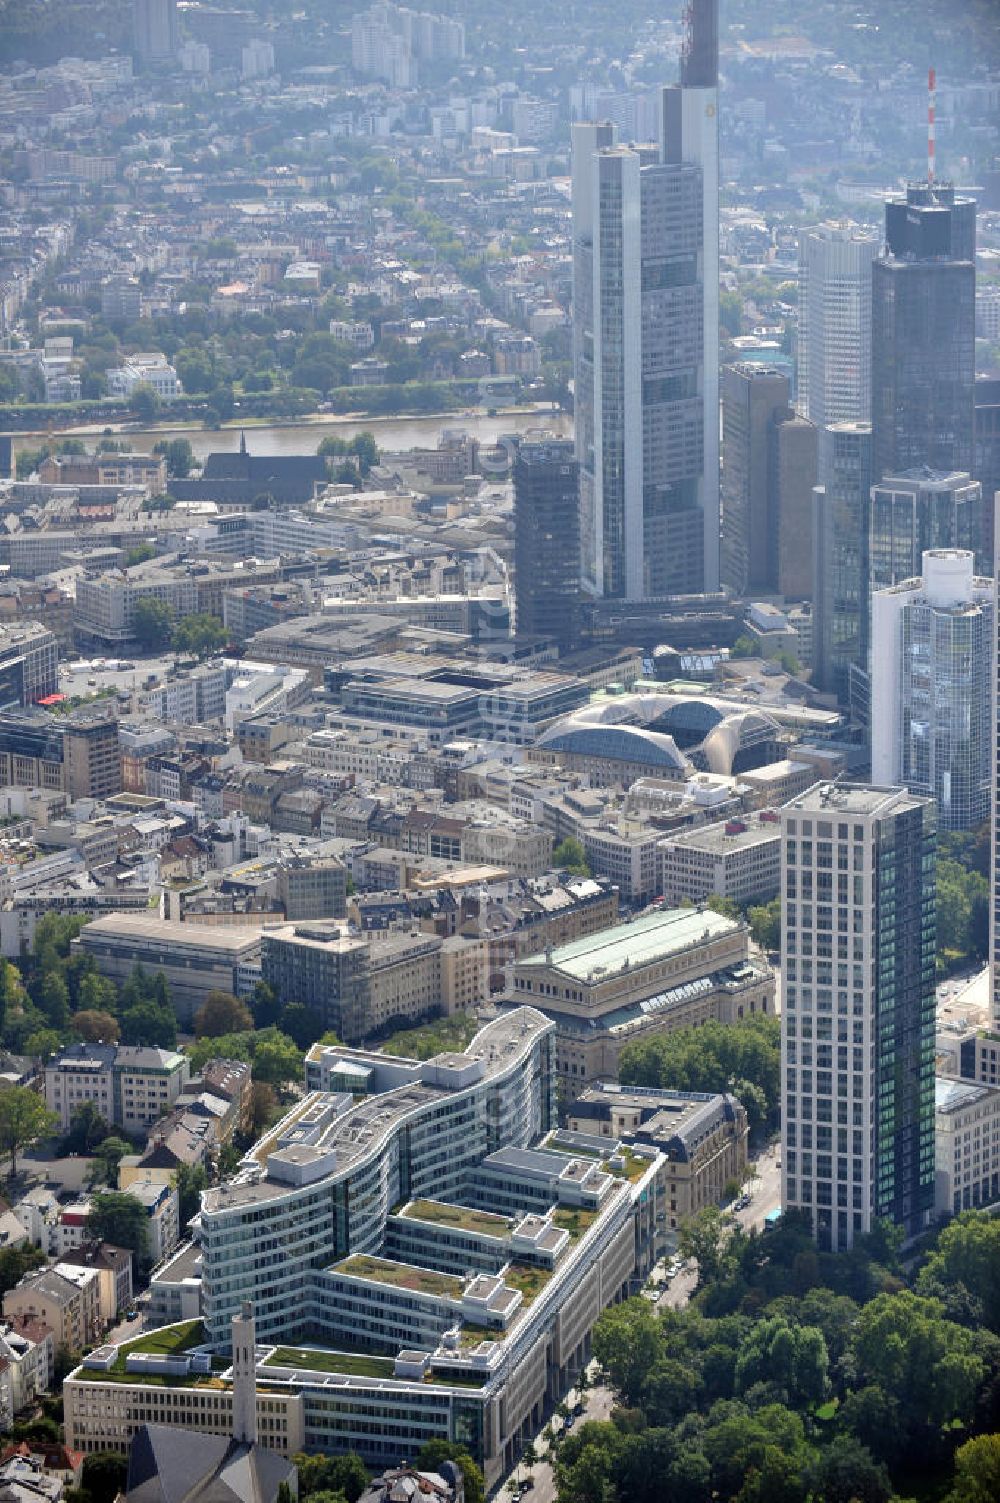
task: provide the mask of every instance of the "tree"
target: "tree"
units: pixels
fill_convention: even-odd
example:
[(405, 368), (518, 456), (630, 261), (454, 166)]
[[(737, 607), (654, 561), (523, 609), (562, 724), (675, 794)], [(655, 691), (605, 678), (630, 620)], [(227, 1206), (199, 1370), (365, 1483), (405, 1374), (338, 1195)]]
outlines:
[(34, 1000), (42, 1013), (55, 1030), (65, 1029), (69, 1019), (69, 988), (61, 972), (57, 970), (49, 970), (43, 975), (39, 984), (33, 988)]
[(301, 1498), (314, 1498), (321, 1494), (340, 1493), (351, 1503), (355, 1503), (368, 1484), (368, 1470), (355, 1452), (349, 1451), (342, 1454), (332, 1456), (323, 1454), (311, 1455), (300, 1453), (293, 1457), (299, 1476), (299, 1493)]
[(682, 1221), (678, 1230), (678, 1249), (682, 1257), (694, 1260), (698, 1267), (698, 1288), (717, 1278), (723, 1270), (723, 1257), (732, 1221), (714, 1205), (705, 1206), (694, 1216)]
[(208, 1176), (204, 1165), (192, 1165), (180, 1164), (176, 1172), (175, 1183), (178, 1194), (180, 1227), (184, 1228), (200, 1208), (201, 1192), (208, 1188)]
[(116, 1043), (120, 1036), (120, 1029), (117, 1019), (108, 1011), (87, 1008), (73, 1014), (70, 1020), (70, 1026), (79, 1038), (91, 1042)]
[(163, 650), (169, 646), (172, 638), (173, 610), (167, 602), (151, 597), (142, 597), (136, 602), (132, 612), (131, 633), (142, 651)]
[(274, 1120), (277, 1108), (277, 1096), (273, 1086), (259, 1080), (252, 1082), (251, 1111), (251, 1126), (254, 1133), (260, 1133)]
[(222, 620), (206, 611), (187, 615), (178, 622), (173, 633), (173, 645), (176, 652), (189, 653), (200, 658), (207, 656), (223, 647), (228, 639), (228, 634)]
[(158, 414), (160, 407), (160, 400), (154, 388), (147, 383), (139, 383), (133, 390), (129, 398), (128, 406), (133, 415), (141, 422), (149, 424), (153, 422)]
[(567, 837), (552, 851), (552, 866), (565, 870), (571, 875), (590, 876), (591, 872), (582, 843), (573, 837)]
[(1000, 1331), (1000, 1222), (985, 1211), (969, 1211), (963, 1213), (941, 1231), (935, 1249), (920, 1272), (917, 1283), (918, 1292), (935, 1295), (955, 1286), (962, 1286), (980, 1302), (983, 1318), (991, 1330)]
[(121, 1041), (126, 1044), (173, 1049), (176, 1045), (176, 1020), (171, 1008), (150, 1000), (136, 1004), (123, 1013), (121, 1020)]
[(292, 1003), (283, 1009), (280, 1019), (282, 1031), (288, 1035), (301, 1050), (306, 1050), (322, 1036), (324, 1030), (322, 1017), (312, 1009), (300, 1003)]
[(815, 1503), (887, 1503), (892, 1495), (892, 1488), (887, 1470), (884, 1465), (875, 1461), (869, 1451), (852, 1438), (838, 1435), (821, 1453), (812, 1470), (811, 1478)]
[(747, 917), (753, 939), (765, 951), (777, 951), (780, 946), (781, 916), (781, 897), (776, 897), (766, 904), (749, 906)]
[(48, 1110), (42, 1098), (29, 1087), (15, 1085), (0, 1090), (0, 1151), (10, 1153), (10, 1177), (17, 1176), (17, 1153), (31, 1143), (55, 1130), (59, 1120), (55, 1113)]
[(442, 1439), (428, 1440), (417, 1455), (416, 1466), (419, 1470), (436, 1470), (442, 1461), (453, 1460), (463, 1473), (465, 1503), (484, 1503), (485, 1487), (482, 1472), (469, 1453), (460, 1443)]
[[(114, 982), (94, 971), (81, 975), (78, 987), (77, 1004), (80, 1011), (74, 1016), (79, 1017), (82, 1012), (99, 1012), (104, 1018), (115, 1015), (118, 1004), (118, 992)], [(72, 1026), (77, 1027), (74, 1020)]]
[(84, 1100), (71, 1112), (69, 1129), (62, 1142), (61, 1149), (62, 1154), (74, 1153), (88, 1156), (108, 1136), (111, 1130), (95, 1102), (91, 1100)]
[(995, 1503), (1000, 1496), (1000, 1434), (988, 1434), (971, 1439), (959, 1448), (955, 1456), (955, 1485), (946, 1503)]
[(9, 1290), (19, 1283), (24, 1274), (48, 1262), (47, 1255), (39, 1248), (34, 1247), (26, 1242), (19, 1245), (11, 1245), (0, 1249), (0, 1299)]
[(92, 1163), (88, 1171), (88, 1178), (92, 1185), (105, 1184), (113, 1188), (117, 1186), (119, 1168), (122, 1158), (133, 1152), (133, 1145), (127, 1140), (116, 1135), (108, 1135), (97, 1145)]
[(172, 440), (161, 440), (154, 445), (152, 453), (163, 455), (166, 459), (167, 471), (171, 477), (186, 478), (194, 465), (194, 453), (189, 440), (185, 438), (177, 438)]
[(262, 980), (256, 983), (250, 1004), (253, 1015), (254, 1024), (257, 1029), (263, 1029), (278, 1023), (282, 1013), (282, 1004), (271, 986)]
[(233, 994), (221, 989), (213, 989), (208, 993), (202, 1006), (194, 1017), (196, 1038), (217, 1037), (230, 1033), (252, 1030), (254, 1021), (248, 1008)]
[(798, 1407), (818, 1403), (825, 1397), (828, 1379), (828, 1353), (822, 1332), (815, 1327), (792, 1325), (780, 1315), (758, 1321), (742, 1344), (736, 1363), (734, 1376), (736, 1391), (744, 1395), (755, 1383), (766, 1382), (776, 1384), (783, 1390), (787, 1401)]
[(262, 1036), (254, 1049), (252, 1067), (253, 1078), (278, 1087), (301, 1079), (304, 1060), (302, 1052), (291, 1038), (275, 1029), (267, 1031), (270, 1037)]
[(127, 1477), (127, 1459), (123, 1452), (103, 1451), (86, 1455), (83, 1460), (82, 1485), (92, 1503), (113, 1503), (120, 1493), (124, 1493)]
[(149, 1255), (149, 1225), (146, 1210), (136, 1198), (126, 1193), (109, 1190), (94, 1192), (87, 1226), (95, 1238), (132, 1251), (139, 1266), (146, 1265)]
[(972, 1333), (944, 1318), (941, 1301), (919, 1297), (907, 1289), (894, 1294), (881, 1293), (861, 1310), (852, 1347), (854, 1361), (861, 1375), (899, 1397), (904, 1426), (916, 1432), (929, 1425), (936, 1427), (957, 1421), (967, 1423), (973, 1411), (977, 1390), (986, 1373), (985, 1363), (974, 1351)]
[(627, 1405), (632, 1405), (637, 1401), (648, 1373), (663, 1351), (661, 1327), (646, 1300), (640, 1298), (629, 1300), (605, 1310), (596, 1323), (593, 1334), (593, 1352), (600, 1366), (607, 1373), (611, 1384)]
[(62, 1043), (62, 1037), (59, 1031), (51, 1028), (42, 1028), (34, 1031), (25, 1038), (23, 1052), (36, 1060), (43, 1061), (48, 1059), (60, 1050)]

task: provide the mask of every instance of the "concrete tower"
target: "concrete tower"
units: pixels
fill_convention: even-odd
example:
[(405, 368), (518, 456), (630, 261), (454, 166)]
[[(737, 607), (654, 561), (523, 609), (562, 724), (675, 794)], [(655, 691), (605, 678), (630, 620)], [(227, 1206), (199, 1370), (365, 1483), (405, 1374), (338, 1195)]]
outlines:
[(233, 1439), (247, 1445), (256, 1445), (257, 1439), (255, 1329), (251, 1302), (243, 1301), (240, 1315), (234, 1317), (232, 1322), (233, 1376)]

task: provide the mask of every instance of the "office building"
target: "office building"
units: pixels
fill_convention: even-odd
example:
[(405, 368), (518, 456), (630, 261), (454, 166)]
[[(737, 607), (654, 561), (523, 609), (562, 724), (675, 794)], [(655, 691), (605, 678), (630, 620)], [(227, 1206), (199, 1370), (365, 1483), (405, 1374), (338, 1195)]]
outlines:
[(702, 825), (666, 836), (659, 843), (661, 874), (659, 890), (666, 906), (678, 906), (685, 902), (703, 903), (713, 896), (729, 899), (741, 905), (771, 901), (780, 891), (780, 818), (774, 810), (766, 809), (757, 813)]
[(866, 664), (868, 615), (866, 585), (871, 473), (871, 428), (869, 423), (845, 421), (819, 428), (817, 472), (821, 482), (813, 489), (813, 542), (814, 554), (813, 667), (812, 682), (824, 692), (835, 694), (840, 704), (848, 704), (851, 668)]
[(820, 782), (782, 809), (782, 952), (785, 970), (782, 1009), (782, 1205), (808, 1215), (819, 1247), (836, 1251), (851, 1247), (879, 1219), (888, 1219), (913, 1236), (926, 1225), (934, 1204), (934, 1074), (936, 925), (934, 803), (899, 789)]
[(114, 714), (88, 713), (82, 711), (66, 719), (63, 735), (63, 752), (64, 788), (70, 799), (84, 798), (103, 799), (119, 793), (122, 787), (120, 753), (117, 718)]
[(611, 124), (576, 124), (573, 129), (574, 362), (577, 458), (580, 465), (582, 577), (585, 591), (594, 596), (630, 600), (715, 589), (718, 583), (718, 233), (717, 0), (694, 0), (679, 86), (663, 90), (660, 141), (648, 146), (615, 146)]
[(580, 548), (579, 469), (572, 442), (565, 440), (548, 440), (543, 442), (519, 444), (513, 471), (514, 486), (516, 623), (517, 635), (549, 637), (557, 642), (561, 653), (572, 652), (579, 644), (580, 618)]
[(136, 57), (141, 63), (167, 62), (173, 59), (178, 49), (177, 0), (132, 0), (134, 44)]
[(59, 642), (53, 632), (40, 621), (22, 620), (0, 626), (0, 709), (4, 710), (37, 703), (59, 692)]
[(789, 404), (790, 391), (787, 376), (766, 366), (742, 362), (722, 369), (722, 474), (720, 491), (722, 516), (722, 581), (737, 597), (755, 593), (807, 596), (812, 594), (812, 491), (816, 478), (816, 430), (809, 421), (797, 416)]
[[(465, 1052), (420, 1061), (349, 1049), (339, 1050), (339, 1090), (308, 1093), (245, 1159), (234, 1181), (205, 1193), (201, 1216), (201, 1268), (193, 1258), (183, 1278), (200, 1279), (205, 1317), (184, 1351), (165, 1366), (161, 1332), (88, 1354), (64, 1385), (67, 1443), (90, 1453), (125, 1443), (150, 1420), (211, 1433), (231, 1433), (239, 1410), (239, 1373), (255, 1365), (257, 1440), (284, 1454), (356, 1450), (371, 1468), (395, 1466), (434, 1436), (462, 1442), (483, 1469), (487, 1490), (493, 1490), (590, 1358), (592, 1328), (603, 1307), (638, 1289), (665, 1245), (664, 1155), (655, 1143), (583, 1136), (556, 1133), (552, 1027), (534, 1008), (519, 1007), (484, 1026)], [(230, 1327), (246, 1300), (253, 1308), (256, 1331), (244, 1344)]]
[(991, 699), (994, 628), (994, 580), (973, 577), (973, 554), (956, 550), (937, 550), (924, 553), (922, 576), (872, 594), (871, 693), (876, 712), (871, 720), (871, 773), (875, 784), (903, 785), (914, 793), (935, 799), (940, 828), (971, 829), (989, 818), (994, 729)]
[(615, 1082), (604, 1082), (587, 1088), (566, 1108), (568, 1134), (628, 1143), (656, 1146), (664, 1157), (659, 1171), (666, 1226), (675, 1233), (680, 1224), (708, 1205), (724, 1203), (727, 1187), (741, 1180), (747, 1163), (748, 1125), (745, 1109), (734, 1096), (651, 1088), (621, 1086)]
[(555, 1066), (561, 1084), (574, 1091), (603, 1079), (617, 1079), (620, 1050), (643, 1036), (714, 1019), (730, 1022), (759, 1013), (774, 1011), (774, 976), (767, 963), (750, 956), (747, 927), (706, 909), (658, 909), (636, 920), (514, 962), (511, 1000), (537, 1008), (556, 1023)]
[(935, 1081), (935, 1211), (940, 1216), (957, 1215), (962, 1211), (990, 1205), (1000, 1200), (1000, 1090), (997, 1086), (938, 1076)]
[(73, 944), (93, 957), (99, 972), (122, 986), (137, 963), (151, 975), (163, 971), (179, 1023), (189, 1026), (210, 990), (219, 989), (240, 995), (248, 994), (259, 975), (260, 931), (250, 928), (219, 929), (163, 920), (148, 915), (108, 914), (87, 924)]
[[(871, 403), (871, 321), (872, 265), (879, 247), (877, 237), (851, 222), (828, 222), (802, 230), (799, 237), (799, 286), (797, 340), (797, 408), (818, 428), (841, 422), (869, 422)], [(825, 482), (825, 472), (820, 468), (819, 482)]]
[(974, 452), (972, 475), (981, 484), (983, 500), (983, 563), (987, 572), (992, 573), (996, 542), (995, 522), (996, 496), (1000, 489), (1000, 376), (977, 376), (974, 390)]
[(868, 594), (921, 575), (923, 554), (930, 550), (957, 549), (974, 553), (977, 567), (983, 573), (981, 548), (982, 488), (964, 472), (942, 473), (921, 469), (886, 476), (871, 487), (868, 547)]
[(952, 185), (934, 182), (909, 185), (906, 195), (887, 200), (885, 211), (885, 244), (873, 264), (872, 299), (872, 382), (873, 480), (927, 466), (939, 472), (972, 471), (973, 459), (975, 351), (975, 200), (957, 195)]
[(112, 714), (83, 712), (59, 717), (38, 707), (19, 710), (0, 711), (0, 782), (4, 786), (64, 791), (72, 798), (103, 798), (121, 791), (121, 761), (118, 742), (118, 722)]

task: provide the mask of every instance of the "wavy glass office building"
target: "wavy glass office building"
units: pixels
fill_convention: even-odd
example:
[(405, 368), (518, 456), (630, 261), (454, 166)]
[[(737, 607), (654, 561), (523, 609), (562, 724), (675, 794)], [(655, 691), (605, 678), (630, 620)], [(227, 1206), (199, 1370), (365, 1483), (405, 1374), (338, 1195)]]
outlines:
[(90, 1353), (64, 1386), (68, 1442), (84, 1452), (126, 1446), (139, 1424), (155, 1421), (227, 1434), (232, 1412), (231, 1319), (249, 1301), (256, 1319), (258, 1428), (262, 1441), (283, 1452), (355, 1450), (372, 1466), (394, 1465), (436, 1436), (462, 1442), (483, 1466), (489, 1488), (509, 1469), (590, 1356), (590, 1330), (604, 1306), (637, 1288), (664, 1247), (666, 1161), (656, 1145), (628, 1145), (554, 1132), (555, 1028), (537, 1009), (517, 1006), (483, 1027), (466, 1051), (421, 1061), (317, 1044), (307, 1057), (307, 1095), (252, 1151), (231, 1183), (204, 1193), (200, 1218), (201, 1320), (186, 1328), (184, 1349), (164, 1366), (162, 1334)]

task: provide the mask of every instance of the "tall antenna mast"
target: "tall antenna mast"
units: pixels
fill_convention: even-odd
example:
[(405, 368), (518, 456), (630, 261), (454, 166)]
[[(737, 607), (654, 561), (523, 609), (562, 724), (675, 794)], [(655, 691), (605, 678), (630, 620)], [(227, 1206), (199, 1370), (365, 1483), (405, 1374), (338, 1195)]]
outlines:
[(936, 70), (932, 65), (928, 72), (928, 169), (927, 176), (929, 185), (935, 182), (935, 121), (936, 97)]

